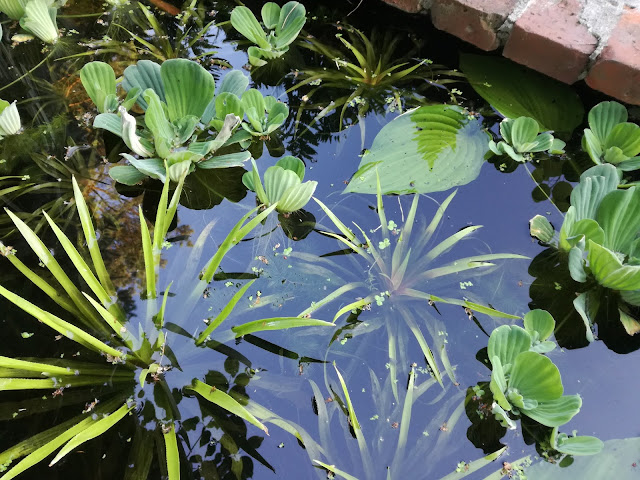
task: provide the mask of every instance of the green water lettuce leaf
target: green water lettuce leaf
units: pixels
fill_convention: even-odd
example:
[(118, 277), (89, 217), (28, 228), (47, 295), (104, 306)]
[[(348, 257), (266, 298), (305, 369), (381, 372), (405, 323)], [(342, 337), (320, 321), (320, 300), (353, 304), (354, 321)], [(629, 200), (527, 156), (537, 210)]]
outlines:
[(444, 105), (424, 106), (404, 113), (387, 124), (377, 135), (370, 150), (363, 156), (358, 169), (344, 192), (351, 192), (377, 194), (377, 177), (379, 177), (382, 194), (424, 193), (447, 190), (456, 186), (467, 184), (477, 177), (484, 162), (484, 157), (488, 150), (488, 136), (477, 119), (468, 117), (459, 107)]
[(0, 99), (0, 139), (6, 136), (17, 134), (21, 128), (21, 119), (17, 108), (16, 101), (10, 103), (7, 101)]
[(555, 232), (555, 230), (547, 218), (541, 215), (536, 215), (531, 219), (529, 223), (530, 229), (530, 235), (538, 239), (541, 243), (549, 244), (553, 239)]
[(519, 354), (516, 358), (511, 369), (511, 375), (509, 379), (508, 386), (509, 390), (515, 390), (523, 396), (524, 398), (534, 400), (541, 403), (551, 401), (561, 397), (563, 393), (563, 388), (560, 373), (558, 369), (550, 359), (538, 353), (528, 351)]
[(605, 236), (603, 245), (616, 252), (625, 253), (629, 253), (633, 242), (635, 241), (640, 230), (640, 191), (636, 187), (632, 187), (626, 190), (615, 190), (610, 192), (603, 198), (598, 207), (595, 218), (603, 230)]
[(567, 395), (558, 397), (554, 399), (539, 403), (537, 407), (527, 410), (523, 409), (523, 413), (534, 420), (546, 426), (553, 427), (560, 426), (570, 421), (580, 410), (582, 403), (580, 395)]
[(574, 436), (569, 436), (563, 433), (558, 433), (558, 427), (555, 427), (552, 431), (550, 438), (550, 443), (553, 449), (565, 454), (575, 456), (585, 456), (594, 455), (602, 451), (604, 444), (600, 439), (590, 436), (576, 436), (574, 431)]
[(618, 255), (614, 252), (590, 240), (588, 246), (588, 260), (591, 271), (594, 277), (598, 282), (602, 286), (616, 290), (636, 290), (640, 289), (640, 266), (623, 265)]
[(488, 344), (488, 356), (492, 361), (495, 357), (499, 358), (505, 373), (509, 373), (510, 368), (518, 355), (529, 350), (532, 344), (530, 335), (523, 328), (516, 326), (503, 325), (492, 331)]
[(3, 12), (13, 20), (18, 20), (25, 15), (25, 7), (28, 1), (29, 0), (0, 0), (0, 12)]
[[(161, 76), (161, 68), (159, 64), (148, 60), (139, 60), (136, 65), (131, 65), (125, 69), (122, 87), (128, 92), (135, 88), (139, 88), (141, 92), (151, 88), (158, 96), (161, 102), (166, 103), (165, 92)], [(142, 95), (136, 100), (143, 110), (147, 110), (147, 104)]]
[(214, 96), (215, 88), (215, 82), (212, 75), (196, 62), (183, 59), (171, 59), (162, 63), (160, 71), (165, 93), (169, 119), (173, 122), (187, 116), (201, 117)]
[(81, 69), (80, 74), (81, 81), (87, 93), (97, 108), (100, 113), (107, 113), (116, 111), (118, 105), (116, 93), (116, 79), (115, 74), (111, 66), (103, 62), (94, 61), (87, 64)]
[(24, 29), (33, 34), (44, 42), (53, 44), (57, 42), (59, 38), (59, 32), (56, 22), (57, 12), (57, 8), (51, 6), (52, 1), (42, 0), (29, 0), (24, 7), (24, 15), (20, 20), (20, 24)]
[(535, 119), (539, 125), (539, 131), (552, 131), (569, 134), (581, 123), (584, 116), (584, 109), (578, 96), (572, 88), (560, 82), (503, 58), (483, 55), (461, 54), (460, 68), (466, 75), (473, 89), (504, 116), (511, 119), (526, 116)]
[(543, 341), (548, 339), (553, 334), (555, 326), (555, 321), (550, 313), (544, 310), (536, 309), (526, 313), (524, 317), (524, 328), (535, 341)]

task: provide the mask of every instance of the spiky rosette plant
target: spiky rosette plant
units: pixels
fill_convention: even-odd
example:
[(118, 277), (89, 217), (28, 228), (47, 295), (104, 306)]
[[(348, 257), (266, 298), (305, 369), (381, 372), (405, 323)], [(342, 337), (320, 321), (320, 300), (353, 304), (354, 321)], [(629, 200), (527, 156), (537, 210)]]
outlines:
[[(242, 405), (244, 397), (211, 382), (217, 377), (210, 372), (193, 375), (189, 369), (181, 375), (173, 374), (172, 369), (183, 370), (185, 361), (178, 362), (178, 357), (189, 360), (198, 345), (229, 353), (229, 348), (222, 348), (222, 342), (248, 333), (307, 325), (333, 325), (328, 322), (307, 318), (283, 317), (257, 320), (236, 326), (218, 341), (210, 340), (220, 325), (231, 313), (253, 282), (246, 283), (226, 304), (217, 306), (218, 313), (209, 319), (208, 325), (200, 335), (189, 335), (184, 328), (197, 302), (211, 281), (226, 253), (276, 208), (275, 203), (257, 215), (258, 207), (243, 215), (198, 275), (197, 266), (209, 228), (199, 239), (176, 285), (184, 285), (187, 296), (180, 298), (171, 282), (160, 292), (159, 275), (162, 249), (169, 226), (175, 215), (184, 179), (183, 175), (169, 201), (169, 182), (165, 183), (151, 235), (140, 208), (139, 213), (145, 271), (144, 312), (139, 318), (129, 317), (117, 299), (117, 294), (100, 252), (90, 213), (75, 178), (73, 184), (76, 205), (90, 260), (86, 260), (66, 234), (44, 213), (45, 217), (72, 265), (74, 271), (66, 273), (60, 262), (30, 228), (11, 211), (6, 211), (28, 244), (48, 271), (49, 275), (37, 273), (20, 260), (12, 247), (1, 245), (1, 254), (28, 280), (61, 308), (53, 311), (46, 310), (1, 285), (0, 295), (63, 338), (75, 343), (81, 358), (16, 357), (0, 356), (0, 398), (7, 391), (22, 391), (27, 399), (15, 402), (16, 416), (35, 414), (21, 405), (38, 406), (39, 412), (54, 409), (54, 402), (39, 401), (43, 392), (53, 392), (53, 397), (65, 395), (65, 405), (81, 404), (70, 418), (20, 442), (0, 453), (0, 463), (5, 471), (2, 480), (10, 480), (58, 451), (49, 463), (53, 465), (85, 443), (122, 424), (127, 418), (140, 416), (146, 428), (137, 428), (130, 455), (127, 478), (148, 478), (154, 448), (147, 442), (149, 422), (156, 423), (155, 437), (160, 457), (160, 470), (172, 480), (180, 477), (180, 447), (176, 431), (181, 428), (179, 402), (187, 395), (246, 421), (267, 432), (265, 425)], [(167, 341), (167, 331), (179, 331), (178, 340)], [(81, 287), (70, 278), (82, 279)]]

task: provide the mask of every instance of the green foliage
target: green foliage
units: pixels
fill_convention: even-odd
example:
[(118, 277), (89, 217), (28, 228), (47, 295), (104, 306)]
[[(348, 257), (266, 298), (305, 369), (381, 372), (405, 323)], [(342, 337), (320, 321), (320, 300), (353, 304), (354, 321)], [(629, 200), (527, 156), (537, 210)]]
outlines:
[(505, 117), (514, 119), (524, 116), (534, 118), (539, 124), (538, 132), (553, 131), (569, 135), (582, 122), (584, 115), (583, 105), (575, 91), (567, 85), (504, 58), (469, 54), (461, 55), (460, 67), (467, 77), (474, 90)]
[(58, 7), (64, 5), (65, 0), (56, 1), (50, 0), (0, 0), (0, 12), (7, 14), (12, 20), (19, 20), (21, 28), (34, 35), (46, 43), (53, 44), (57, 42), (59, 38), (59, 33), (56, 21)]
[(282, 8), (275, 3), (269, 2), (264, 4), (261, 11), (262, 19), (266, 32), (248, 7), (241, 6), (235, 7), (231, 14), (231, 24), (236, 30), (255, 45), (250, 47), (248, 51), (250, 64), (256, 66), (264, 66), (268, 60), (283, 56), (289, 49), (289, 45), (295, 41), (306, 22), (306, 9), (303, 5), (295, 1), (289, 1)]
[(281, 213), (290, 213), (302, 209), (309, 202), (317, 186), (317, 181), (308, 181), (303, 183), (304, 177), (304, 163), (296, 157), (288, 156), (282, 158), (273, 166), (268, 168), (264, 175), (264, 186), (260, 177), (255, 161), (252, 160), (253, 169), (243, 175), (242, 180), (245, 186), (256, 193), (259, 201), (263, 204), (269, 206), (277, 203), (277, 211)]
[(548, 346), (548, 337), (552, 334), (555, 327), (555, 321), (548, 312), (541, 310), (533, 310), (526, 315), (524, 321), (525, 328), (505, 325), (498, 327), (491, 333), (488, 344), (488, 355), (492, 368), (490, 387), (494, 400), (492, 410), (495, 417), (505, 427), (515, 429), (515, 418), (524, 415), (544, 425), (553, 429), (550, 439), (553, 448), (569, 455), (573, 451), (579, 451), (586, 455), (598, 453), (603, 445), (600, 441), (591, 437), (583, 437), (579, 440), (571, 440), (564, 434), (557, 435), (558, 427), (568, 422), (579, 412), (582, 402), (578, 395), (565, 395), (559, 370), (550, 359), (540, 353), (550, 351), (556, 345)]
[(0, 99), (0, 141), (4, 137), (11, 135), (14, 135), (20, 132), (21, 128), (21, 119), (16, 105), (16, 101), (10, 103), (7, 101)]
[(503, 140), (496, 144), (492, 139), (489, 143), (489, 147), (492, 152), (497, 155), (507, 154), (514, 160), (518, 162), (524, 162), (531, 158), (530, 154), (536, 152), (549, 151), (555, 153), (563, 153), (564, 142), (554, 138), (550, 133), (546, 133), (538, 134), (538, 123), (533, 119), (529, 117), (520, 117), (516, 119), (505, 118), (500, 125), (500, 132)]
[[(208, 169), (241, 166), (251, 157), (245, 149), (250, 143), (251, 136), (236, 131), (239, 124), (253, 135), (269, 135), (282, 124), (288, 111), (285, 105), (271, 97), (264, 98), (256, 89), (244, 92), (249, 80), (240, 72), (229, 72), (215, 94), (214, 78), (196, 62), (182, 59), (166, 60), (161, 66), (153, 62), (143, 60), (125, 70), (122, 86), (127, 92), (127, 98), (117, 107), (115, 76), (110, 66), (99, 62), (91, 62), (84, 67), (81, 73), (83, 85), (101, 113), (95, 118), (94, 127), (101, 128), (121, 137), (135, 155), (122, 154), (130, 165), (113, 167), (109, 173), (116, 181), (133, 186), (148, 177), (166, 182), (165, 161), (168, 168), (169, 179), (176, 181), (184, 172), (191, 173), (197, 168)], [(127, 111), (136, 102), (146, 113), (140, 122)], [(223, 147), (232, 147), (232, 153), (219, 154)], [(247, 126), (242, 121), (245, 111), (250, 122)], [(209, 136), (210, 127), (218, 131), (214, 137)], [(242, 95), (242, 103), (238, 95)]]
[(379, 174), (381, 192), (387, 194), (424, 193), (447, 190), (456, 186), (467, 184), (477, 178), (484, 163), (484, 157), (488, 150), (486, 133), (477, 119), (473, 117), (469, 118), (460, 107), (446, 105), (435, 105), (423, 107), (404, 113), (384, 126), (375, 138), (371, 149), (364, 154), (358, 169), (344, 192), (351, 192), (375, 194), (377, 190), (377, 179)]
[(585, 129), (582, 141), (582, 147), (596, 164), (609, 163), (613, 164), (622, 171), (637, 170), (640, 166), (640, 127), (633, 123), (627, 122), (628, 113), (624, 106), (614, 101), (606, 101), (600, 103), (590, 110), (588, 117), (589, 128)]
[[(140, 210), (141, 231), (146, 283), (146, 314), (138, 329), (134, 328), (117, 298), (115, 289), (100, 252), (90, 213), (77, 183), (73, 180), (75, 202), (84, 236), (79, 243), (86, 244), (92, 260), (86, 261), (66, 235), (45, 213), (46, 218), (73, 266), (70, 277), (39, 237), (11, 211), (7, 212), (26, 241), (53, 278), (46, 277), (32, 271), (17, 258), (15, 249), (0, 244), (2, 255), (58, 305), (63, 313), (60, 317), (39, 307), (2, 286), (0, 294), (35, 319), (85, 350), (83, 362), (73, 358), (31, 358), (27, 360), (0, 356), (0, 387), (5, 390), (35, 391), (45, 389), (74, 390), (89, 386), (98, 387), (109, 399), (101, 402), (97, 399), (80, 414), (0, 453), (0, 463), (7, 470), (2, 479), (13, 478), (59, 450), (51, 464), (55, 463), (82, 444), (103, 434), (129, 416), (139, 404), (131, 396), (136, 379), (140, 384), (142, 393), (149, 377), (161, 392), (170, 392), (164, 377), (171, 368), (180, 366), (167, 341), (165, 331), (165, 315), (171, 283), (165, 290), (162, 302), (158, 305), (158, 278), (161, 261), (161, 249), (176, 211), (185, 174), (179, 180), (176, 190), (169, 199), (169, 184), (165, 183), (158, 208), (152, 235)], [(216, 272), (224, 256), (274, 209), (274, 205), (250, 219), (259, 209), (251, 210), (235, 225), (206, 265), (200, 276), (195, 271), (199, 256), (187, 270), (190, 297), (178, 306), (186, 319)], [(172, 424), (177, 415), (174, 396), (170, 393), (168, 398), (155, 398), (160, 405), (167, 405), (166, 418), (158, 418), (165, 438), (159, 453), (166, 458), (170, 478), (176, 478), (180, 469), (177, 442)], [(185, 390), (192, 390), (213, 404), (266, 430), (238, 400), (195, 378), (190, 385), (185, 385)], [(289, 318), (264, 320), (236, 327), (253, 332), (311, 325), (333, 325), (319, 320)], [(223, 306), (213, 327), (208, 329), (206, 337), (193, 342), (192, 348), (205, 342), (232, 312), (238, 298)], [(142, 478), (146, 478), (149, 462), (136, 460), (133, 468)], [(81, 291), (70, 278), (80, 276), (91, 293)], [(80, 393), (76, 401), (85, 401), (85, 396)], [(96, 391), (91, 390), (87, 392), (93, 400)], [(204, 243), (204, 239), (199, 239), (200, 252)]]
[[(551, 225), (544, 224), (543, 231), (538, 227), (543, 222), (538, 218), (531, 219), (530, 234), (568, 254), (567, 260), (571, 277), (578, 282), (585, 283), (592, 279), (601, 287), (619, 292), (619, 299), (623, 302), (636, 306), (640, 303), (640, 244), (637, 238), (640, 231), (640, 192), (635, 185), (623, 190), (617, 189), (623, 173), (611, 164), (601, 164), (590, 168), (581, 175), (579, 184), (572, 191), (571, 202), (558, 236), (554, 235)], [(589, 329), (593, 325), (598, 303), (596, 299), (600, 293), (596, 288), (581, 294), (573, 303)], [(629, 335), (640, 332), (640, 322), (632, 316), (624, 305), (619, 305), (620, 320)]]

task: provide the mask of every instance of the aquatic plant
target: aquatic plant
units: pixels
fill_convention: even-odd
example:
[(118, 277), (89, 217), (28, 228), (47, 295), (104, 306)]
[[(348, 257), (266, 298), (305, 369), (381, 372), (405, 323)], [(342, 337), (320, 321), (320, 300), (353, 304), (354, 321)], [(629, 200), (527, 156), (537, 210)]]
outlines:
[(591, 455), (599, 452), (604, 444), (598, 439), (590, 436), (570, 437), (564, 434), (558, 434), (558, 428), (571, 420), (580, 411), (582, 400), (579, 395), (563, 395), (564, 389), (559, 370), (549, 358), (543, 355), (555, 348), (555, 343), (548, 340), (555, 328), (555, 321), (549, 313), (543, 310), (533, 310), (524, 315), (524, 328), (514, 325), (504, 325), (493, 330), (488, 342), (487, 355), (491, 368), (491, 380), (489, 386), (493, 400), (491, 411), (497, 420), (506, 428), (516, 429), (515, 420), (520, 416), (526, 416), (545, 426), (553, 428), (550, 437), (550, 444), (553, 449), (563, 453), (575, 455)]
[(532, 158), (531, 153), (547, 151), (554, 154), (560, 154), (564, 152), (565, 142), (554, 138), (552, 134), (548, 132), (538, 134), (538, 123), (533, 119), (529, 117), (519, 117), (515, 119), (504, 118), (500, 124), (500, 133), (503, 139), (497, 143), (492, 140), (489, 143), (489, 148), (494, 154), (499, 155), (506, 154), (514, 160), (518, 162), (524, 162)]
[[(282, 104), (271, 97), (263, 98), (259, 92), (249, 90), (246, 103), (246, 113), (252, 125), (248, 130), (234, 134), (245, 113), (239, 97), (248, 86), (248, 80), (239, 70), (228, 73), (216, 92), (214, 78), (196, 62), (182, 59), (172, 59), (160, 65), (143, 59), (125, 70), (122, 86), (127, 92), (127, 97), (118, 108), (115, 94), (115, 76), (110, 66), (92, 61), (83, 68), (83, 84), (101, 112), (95, 119), (93, 127), (105, 129), (120, 137), (138, 158), (130, 154), (121, 154), (129, 161), (129, 165), (112, 167), (110, 174), (116, 181), (133, 186), (148, 177), (166, 181), (164, 162), (169, 166), (169, 178), (175, 181), (185, 172), (192, 173), (196, 168), (205, 169), (241, 166), (252, 156), (246, 150), (220, 155), (217, 151), (228, 146), (248, 147), (252, 137), (248, 132), (265, 125), (265, 132), (272, 132), (282, 123), (285, 113), (275, 105)], [(145, 111), (143, 131), (138, 132), (136, 119), (126, 111), (135, 101)], [(256, 117), (263, 114), (266, 103), (275, 114), (265, 121)], [(217, 136), (208, 137), (209, 126), (217, 130)], [(261, 104), (263, 112), (256, 111)], [(118, 113), (112, 113), (117, 106)]]
[[(301, 41), (299, 45), (319, 55), (320, 64), (316, 67), (307, 67), (295, 72), (295, 77), (298, 82), (286, 91), (290, 92), (308, 86), (314, 87), (304, 94), (304, 102), (299, 109), (324, 107), (318, 119), (339, 108), (339, 125), (341, 129), (344, 117), (349, 107), (356, 107), (359, 116), (363, 116), (368, 110), (382, 111), (389, 106), (389, 98), (401, 112), (403, 108), (403, 98), (414, 93), (405, 92), (401, 87), (420, 80), (419, 85), (412, 85), (412, 91), (419, 92), (435, 84), (441, 85), (455, 81), (460, 74), (424, 59), (419, 61), (411, 57), (418, 52), (418, 46), (401, 51), (403, 36), (388, 30), (383, 34), (375, 31), (369, 37), (355, 27), (340, 24), (340, 32), (335, 35), (344, 48), (337, 48), (310, 36)], [(452, 78), (438, 78), (445, 75)], [(346, 95), (340, 92), (347, 90)], [(315, 118), (309, 126), (315, 123)]]
[[(571, 194), (571, 206), (568, 210), (558, 234), (545, 217), (539, 215), (530, 220), (531, 235), (567, 254), (567, 260), (571, 276), (576, 282), (586, 283), (591, 279), (599, 286), (617, 293), (618, 300), (633, 306), (640, 306), (640, 268), (638, 264), (638, 247), (637, 236), (640, 231), (640, 222), (638, 209), (640, 205), (640, 193), (634, 185), (622, 191), (618, 189), (622, 174), (614, 165), (606, 163), (592, 167), (583, 173), (578, 184)], [(576, 309), (582, 317), (587, 327), (587, 338), (593, 339), (592, 329), (600, 304), (601, 289), (591, 288), (579, 295), (573, 302)], [(640, 332), (640, 323), (626, 306), (622, 304), (617, 306), (621, 322), (629, 335)]]
[(16, 101), (10, 103), (7, 101), (0, 99), (0, 141), (4, 137), (11, 135), (14, 135), (20, 132), (21, 128), (21, 119), (16, 105)]
[(66, 3), (66, 0), (0, 0), (0, 11), (6, 14), (12, 19), (19, 20), (22, 28), (28, 32), (34, 35), (46, 43), (52, 44), (57, 42), (59, 38), (59, 33), (56, 21), (57, 14), (57, 10)]
[(382, 194), (427, 193), (448, 190), (456, 186), (464, 185), (476, 179), (484, 163), (485, 155), (488, 151), (488, 136), (480, 121), (460, 107), (449, 105), (430, 105), (411, 110), (395, 118), (381, 129), (376, 136), (370, 149), (364, 152), (357, 170), (350, 180), (345, 192), (377, 194), (379, 183)]
[(613, 164), (622, 171), (637, 170), (640, 166), (640, 127), (634, 123), (627, 122), (628, 115), (625, 107), (616, 101), (607, 101), (600, 103), (592, 108), (588, 115), (589, 128), (585, 128), (582, 143), (582, 148), (596, 164), (609, 163)]
[(260, 177), (255, 161), (252, 161), (253, 170), (245, 173), (242, 178), (243, 184), (252, 191), (256, 192), (258, 200), (264, 205), (269, 206), (277, 203), (276, 211), (286, 214), (302, 209), (310, 200), (317, 186), (317, 181), (308, 181), (303, 183), (305, 172), (304, 163), (299, 159), (288, 155), (278, 160), (274, 166), (268, 168), (264, 175), (264, 186)]
[[(336, 239), (357, 255), (353, 260), (355, 265), (350, 271), (368, 271), (368, 277), (349, 282), (339, 277), (331, 282), (340, 286), (302, 312), (301, 316), (308, 315), (331, 302), (346, 295), (352, 296), (361, 290), (363, 296), (341, 307), (334, 316), (334, 321), (348, 313), (361, 310), (374, 303), (381, 307), (379, 317), (363, 322), (348, 323), (342, 329), (354, 335), (363, 324), (376, 326), (365, 328), (366, 333), (382, 327), (386, 329), (390, 370), (395, 380), (398, 367), (411, 363), (405, 358), (409, 334), (416, 340), (431, 372), (438, 381), (442, 384), (441, 369), (436, 356), (453, 382), (455, 377), (446, 352), (446, 328), (431, 312), (435, 303), (445, 303), (464, 307), (471, 318), (475, 312), (506, 318), (520, 318), (476, 303), (464, 297), (460, 299), (441, 297), (441, 289), (453, 275), (455, 284), (459, 284), (459, 274), (464, 274), (472, 277), (493, 266), (495, 260), (528, 258), (517, 254), (493, 253), (460, 258), (446, 262), (441, 257), (482, 226), (469, 226), (433, 245), (433, 236), (454, 196), (454, 192), (445, 199), (428, 225), (415, 222), (420, 195), (414, 196), (402, 227), (387, 219), (378, 183), (377, 211), (380, 224), (375, 230), (380, 238), (371, 238), (355, 223), (362, 236), (363, 241), (320, 201), (314, 198), (336, 227), (339, 233), (325, 232), (325, 234)], [(425, 318), (424, 324), (436, 346), (435, 350), (431, 348), (415, 318)], [(393, 381), (391, 385), (394, 396), (398, 398), (397, 384)], [(400, 336), (406, 339), (399, 344)], [(343, 270), (336, 266), (333, 271)], [(329, 260), (323, 257), (323, 263)], [(406, 332), (405, 326), (411, 333)]]
[(0, 12), (5, 13), (10, 18), (14, 20), (18, 20), (25, 15), (25, 6), (29, 0), (0, 0)]
[(250, 123), (243, 123), (242, 127), (253, 136), (268, 138), (270, 134), (280, 127), (285, 121), (289, 114), (289, 109), (285, 103), (277, 101), (273, 96), (263, 96), (257, 89), (250, 89), (242, 94), (241, 101), (243, 112), (247, 117)]
[(295, 1), (289, 1), (282, 8), (275, 3), (271, 2), (265, 3), (261, 10), (262, 19), (266, 32), (256, 18), (251, 10), (244, 6), (235, 7), (231, 13), (230, 21), (234, 29), (256, 45), (248, 48), (249, 62), (255, 66), (264, 66), (268, 60), (283, 56), (289, 49), (289, 45), (296, 40), (306, 21), (306, 9), (303, 5)]
[[(162, 247), (170, 224), (175, 214), (185, 174), (169, 201), (169, 184), (164, 185), (152, 236), (140, 209), (139, 213), (145, 269), (145, 313), (137, 328), (118, 302), (111, 277), (105, 267), (89, 212), (75, 179), (73, 183), (76, 206), (91, 259), (89, 264), (58, 226), (44, 214), (78, 275), (94, 296), (82, 291), (71, 279), (38, 236), (13, 213), (7, 212), (31, 248), (52, 275), (51, 279), (32, 270), (17, 257), (15, 249), (1, 244), (1, 253), (13, 266), (65, 312), (65, 319), (36, 305), (0, 285), (0, 294), (43, 324), (81, 347), (85, 361), (68, 358), (24, 358), (0, 357), (0, 382), (2, 389), (27, 392), (55, 390), (59, 396), (65, 391), (78, 392), (73, 398), (78, 403), (98, 395), (83, 412), (0, 453), (0, 463), (6, 471), (2, 479), (11, 479), (59, 450), (50, 464), (55, 463), (84, 443), (103, 434), (135, 412), (144, 393), (132, 397), (137, 380), (143, 393), (148, 382), (152, 384), (154, 401), (163, 406), (162, 416), (155, 419), (163, 440), (157, 444), (170, 479), (179, 479), (180, 457), (174, 422), (180, 415), (165, 377), (172, 368), (181, 369), (175, 352), (167, 340), (167, 329), (181, 331), (179, 325), (169, 326), (165, 315), (169, 311), (171, 282), (161, 294), (157, 286)], [(190, 259), (183, 280), (190, 285), (187, 299), (180, 302), (180, 312), (186, 319), (212, 279), (224, 256), (277, 206), (273, 205), (251, 219), (257, 208), (244, 215), (221, 244), (199, 275), (194, 275), (198, 257)], [(183, 385), (183, 394), (196, 395), (266, 431), (266, 427), (233, 397), (222, 390), (194, 378), (190, 385)], [(239, 336), (254, 332), (308, 325), (333, 325), (327, 322), (311, 319), (281, 317), (254, 321), (233, 327), (234, 335)], [(228, 316), (250, 286), (249, 281), (226, 303), (199, 336), (186, 335), (192, 346), (202, 345), (218, 349), (219, 342), (210, 342), (210, 337)], [(131, 464), (137, 478), (147, 478), (152, 453), (149, 448), (133, 449)], [(200, 238), (197, 257), (205, 241)]]

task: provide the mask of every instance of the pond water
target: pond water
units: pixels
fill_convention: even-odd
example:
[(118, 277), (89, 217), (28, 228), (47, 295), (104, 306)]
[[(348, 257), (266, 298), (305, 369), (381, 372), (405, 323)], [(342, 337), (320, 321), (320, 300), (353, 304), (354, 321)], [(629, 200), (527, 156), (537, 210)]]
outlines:
[[(536, 154), (533, 161), (518, 164), (505, 155), (487, 160), (471, 183), (420, 195), (413, 234), (407, 233), (414, 195), (382, 195), (387, 224), (381, 225), (375, 193), (343, 193), (363, 158), (376, 153), (374, 138), (404, 110), (422, 105), (456, 104), (497, 138), (501, 117), (459, 74), (458, 52), (477, 53), (415, 19), (384, 6), (341, 2), (305, 2), (308, 20), (300, 37), (350, 54), (341, 41), (353, 26), (374, 41), (371, 48), (393, 48), (391, 62), (432, 60), (393, 87), (367, 88), (345, 101), (353, 90), (340, 59), (294, 44), (284, 57), (249, 69), (248, 42), (227, 22), (236, 3), (195, 0), (184, 4), (190, 18), (164, 2), (149, 1), (147, 11), (134, 2), (121, 5), (71, 0), (57, 12), (61, 38), (53, 45), (17, 37), (19, 25), (2, 15), (0, 98), (18, 103), (23, 132), (0, 140), (0, 202), (32, 227), (81, 292), (91, 291), (40, 214), (45, 210), (87, 259), (90, 250), (77, 215), (71, 177), (75, 176), (90, 209), (105, 263), (127, 322), (124, 330), (153, 344), (162, 335), (152, 355), (156, 370), (143, 371), (140, 364), (122, 365), (40, 322), (4, 297), (0, 301), (0, 465), (1, 473), (31, 452), (34, 465), (17, 478), (247, 478), (448, 479), (457, 478), (636, 478), (638, 466), (635, 388), (629, 369), (638, 362), (640, 339), (621, 328), (614, 305), (599, 316), (592, 343), (572, 302), (582, 287), (572, 280), (565, 260), (530, 236), (528, 220), (541, 213), (559, 230), (579, 175), (593, 164), (580, 145), (585, 122), (571, 126), (564, 155)], [(252, 166), (197, 171), (185, 184), (177, 214), (163, 246), (155, 301), (148, 299), (138, 205), (151, 226), (161, 200), (162, 182), (149, 179), (129, 187), (110, 178), (109, 169), (129, 150), (118, 136), (91, 127), (96, 110), (84, 91), (78, 72), (90, 60), (106, 61), (120, 78), (126, 67), (144, 59), (160, 62), (175, 57), (198, 59), (220, 84), (233, 68), (251, 76), (251, 86), (289, 105), (290, 115), (271, 137), (254, 137), (248, 149), (262, 174), (285, 155), (297, 155), (305, 164), (305, 180), (317, 181), (314, 196), (360, 237), (370, 237), (359, 256), (327, 232), (340, 232), (328, 214), (313, 200), (292, 216), (271, 214), (225, 255), (211, 283), (197, 282), (198, 275), (239, 219), (256, 206), (256, 195), (242, 184), (242, 174)], [(549, 445), (550, 429), (522, 415), (514, 430), (503, 429), (491, 413), (490, 370), (485, 359), (489, 334), (502, 324), (523, 325), (520, 318), (532, 309), (547, 309), (556, 320), (555, 348), (546, 355), (561, 372), (565, 395), (581, 395), (582, 407), (560, 430), (596, 437), (606, 443), (603, 452), (593, 456), (564, 456)], [(74, 324), (77, 320), (3, 259), (0, 263), (0, 286)], [(101, 380), (82, 385), (71, 375), (51, 384), (9, 362), (11, 358), (81, 369), (102, 368)], [(55, 282), (5, 213), (0, 218), (0, 241), (16, 250), (21, 261), (48, 282)], [(268, 428), (268, 433), (205, 397), (227, 391)], [(312, 317), (337, 324), (264, 331), (266, 318)], [(238, 304), (215, 332), (197, 348), (194, 341), (239, 291)], [(426, 247), (417, 237), (455, 190), (455, 195)], [(391, 252), (400, 236), (414, 254), (400, 270)], [(330, 72), (332, 76), (289, 91), (311, 71)], [(84, 436), (52, 467), (55, 451), (84, 430)], [(603, 98), (580, 90), (579, 107), (587, 111)], [(259, 330), (240, 337), (230, 328), (258, 320)], [(98, 419), (114, 418), (119, 411), (123, 418), (108, 429), (95, 428)], [(340, 287), (344, 293), (316, 310), (313, 305)], [(452, 236), (461, 240), (435, 254), (431, 249)], [(439, 372), (430, 367), (422, 340), (431, 347)], [(195, 378), (206, 385), (203, 391), (187, 390)], [(164, 323), (155, 317), (165, 292)], [(434, 302), (409, 293), (420, 290), (436, 296)], [(101, 333), (107, 344), (118, 342), (115, 334)], [(481, 459), (508, 446), (495, 461)], [(367, 262), (372, 250), (384, 260)], [(261, 2), (245, 3), (257, 13)], [(392, 276), (379, 265), (394, 265)], [(339, 309), (365, 298), (362, 305)], [(462, 269), (469, 262), (488, 262)]]

